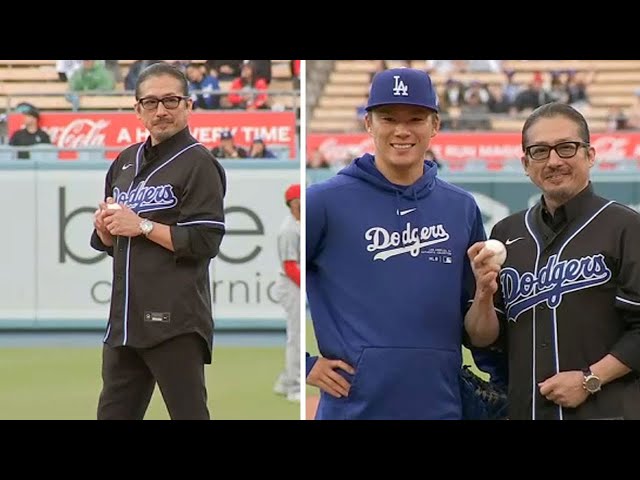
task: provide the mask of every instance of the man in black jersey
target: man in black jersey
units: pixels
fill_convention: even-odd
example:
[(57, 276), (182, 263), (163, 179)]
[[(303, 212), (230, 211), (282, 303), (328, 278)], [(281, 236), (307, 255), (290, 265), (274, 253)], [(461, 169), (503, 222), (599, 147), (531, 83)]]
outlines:
[[(9, 144), (13, 146), (29, 146), (41, 144), (51, 144), (50, 136), (45, 131), (40, 128), (40, 113), (36, 107), (29, 103), (24, 102), (17, 105), (16, 110), (24, 115), (24, 127), (14, 132), (9, 140)], [(30, 152), (26, 150), (19, 150), (17, 153), (17, 159), (30, 159)]]
[(226, 187), (225, 171), (211, 153), (190, 134), (187, 121), (193, 106), (184, 74), (169, 64), (157, 63), (146, 68), (137, 79), (135, 113), (150, 133), (147, 141), (129, 146), (114, 160), (106, 176), (104, 198), (95, 214), (91, 246), (113, 256), (113, 279), (110, 315), (104, 339), (102, 372), (103, 386), (98, 405), (97, 419), (143, 419), (157, 381), (171, 419), (210, 419), (203, 365), (211, 363), (213, 328), (209, 274), (210, 260), (217, 255), (225, 230), (223, 203)]
[[(507, 258), (491, 291), (474, 299), (476, 315), (466, 327), (478, 329), (484, 336), (483, 346), (497, 341), (507, 348), (509, 359), (509, 419), (640, 419), (640, 215), (630, 208), (598, 196), (590, 180), (590, 170), (596, 159), (596, 151), (590, 144), (589, 130), (585, 117), (567, 104), (550, 103), (537, 108), (524, 123), (522, 134), (523, 164), (526, 173), (542, 192), (540, 201), (529, 209), (511, 215), (495, 225), (490, 236), (503, 242), (507, 249)], [(491, 256), (488, 252), (478, 253), (483, 245), (480, 241), (468, 251), (474, 270)]]

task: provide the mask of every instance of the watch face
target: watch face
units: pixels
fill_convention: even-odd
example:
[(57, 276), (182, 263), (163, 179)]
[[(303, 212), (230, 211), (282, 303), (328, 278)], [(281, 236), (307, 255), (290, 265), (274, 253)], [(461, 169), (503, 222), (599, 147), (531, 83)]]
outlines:
[(148, 220), (146, 219), (142, 221), (140, 227), (143, 233), (143, 234), (147, 235), (152, 230), (153, 226), (153, 224)]
[(585, 379), (585, 386), (586, 390), (592, 393), (596, 392), (600, 390), (601, 383), (599, 378), (595, 376), (590, 376)]

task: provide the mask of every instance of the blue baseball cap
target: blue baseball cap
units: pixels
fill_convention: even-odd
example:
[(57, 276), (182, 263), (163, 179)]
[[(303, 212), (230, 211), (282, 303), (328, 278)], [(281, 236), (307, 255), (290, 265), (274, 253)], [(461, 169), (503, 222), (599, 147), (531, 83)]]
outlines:
[(439, 110), (437, 93), (428, 74), (424, 71), (412, 68), (394, 68), (377, 73), (372, 80), (366, 111), (369, 111), (374, 108), (385, 105), (403, 104), (424, 107), (435, 111)]

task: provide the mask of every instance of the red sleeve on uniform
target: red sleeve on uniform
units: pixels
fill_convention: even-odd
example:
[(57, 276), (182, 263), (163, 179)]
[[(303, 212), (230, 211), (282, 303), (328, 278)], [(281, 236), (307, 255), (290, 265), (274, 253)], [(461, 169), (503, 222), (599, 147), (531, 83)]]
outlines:
[(288, 260), (283, 263), (285, 272), (288, 277), (294, 282), (295, 282), (298, 287), (300, 287), (300, 270), (299, 266), (297, 262), (293, 260)]

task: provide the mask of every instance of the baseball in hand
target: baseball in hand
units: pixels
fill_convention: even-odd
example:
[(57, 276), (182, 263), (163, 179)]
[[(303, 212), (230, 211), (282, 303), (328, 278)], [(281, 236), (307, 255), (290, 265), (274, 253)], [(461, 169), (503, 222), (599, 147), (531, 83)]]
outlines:
[(123, 208), (117, 203), (111, 203), (107, 205), (107, 209), (115, 210)]
[(501, 267), (503, 265), (506, 259), (507, 253), (506, 248), (504, 244), (498, 240), (490, 239), (485, 242), (484, 248), (494, 252), (494, 256), (490, 258)]

